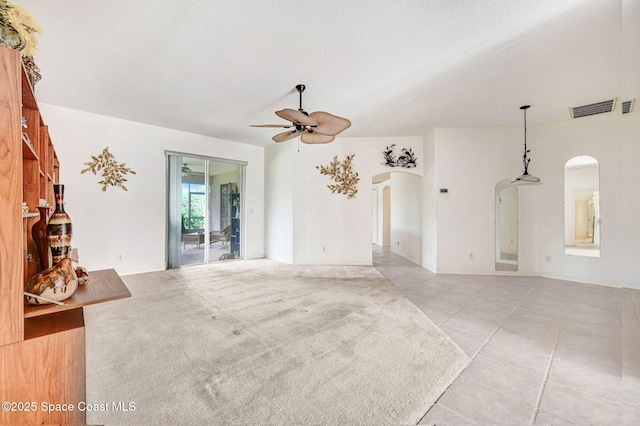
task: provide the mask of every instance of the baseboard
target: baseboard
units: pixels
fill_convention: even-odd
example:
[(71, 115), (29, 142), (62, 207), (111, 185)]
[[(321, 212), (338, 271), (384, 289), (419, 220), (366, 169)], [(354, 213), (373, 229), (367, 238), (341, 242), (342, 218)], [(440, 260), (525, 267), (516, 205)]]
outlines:
[(436, 273), (438, 273), (437, 268), (436, 266), (424, 263), (423, 262), (420, 266), (425, 269), (426, 269), (431, 272)]
[(571, 276), (566, 276), (559, 274), (550, 274), (542, 273), (538, 275), (544, 278), (555, 279), (565, 281), (575, 282), (585, 284), (604, 286), (608, 287), (617, 288), (628, 288), (640, 290), (640, 288), (636, 288), (623, 284), (598, 280), (593, 280)]
[(348, 261), (343, 261), (313, 260), (309, 261), (308, 259), (303, 261), (294, 261), (293, 264), (300, 265), (327, 265), (350, 266), (372, 266), (373, 264), (372, 260), (367, 261), (359, 260)]

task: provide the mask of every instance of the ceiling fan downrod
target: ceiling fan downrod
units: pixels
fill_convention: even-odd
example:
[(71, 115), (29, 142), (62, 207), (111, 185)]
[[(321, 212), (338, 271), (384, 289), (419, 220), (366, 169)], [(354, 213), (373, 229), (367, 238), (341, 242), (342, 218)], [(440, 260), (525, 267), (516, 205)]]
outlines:
[(304, 91), (306, 87), (306, 86), (302, 84), (298, 84), (297, 86), (296, 84), (296, 88), (299, 93), (299, 107), (298, 111), (302, 112), (303, 113), (308, 116), (308, 114), (307, 112), (303, 110), (302, 103), (302, 94)]

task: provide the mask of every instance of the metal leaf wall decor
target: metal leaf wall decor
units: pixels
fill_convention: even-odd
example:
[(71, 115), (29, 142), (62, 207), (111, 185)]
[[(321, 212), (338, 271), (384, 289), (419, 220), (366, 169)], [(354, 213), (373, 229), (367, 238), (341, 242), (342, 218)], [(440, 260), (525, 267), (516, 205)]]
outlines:
[(316, 167), (322, 175), (327, 175), (337, 184), (327, 185), (331, 192), (346, 195), (348, 200), (354, 198), (358, 191), (357, 186), (360, 179), (357, 172), (354, 172), (352, 168), (352, 161), (355, 155), (356, 154), (347, 155), (344, 161), (339, 161), (337, 156), (334, 156), (334, 158), (328, 166), (321, 165)]
[(126, 191), (128, 191), (127, 187), (123, 184), (129, 179), (124, 178), (127, 173), (135, 174), (137, 173), (130, 168), (126, 167), (126, 163), (117, 163), (113, 154), (109, 152), (109, 148), (106, 147), (99, 156), (91, 156), (92, 161), (84, 163), (88, 167), (81, 171), (81, 175), (90, 170), (95, 175), (102, 170), (101, 177), (103, 178), (97, 183), (102, 185), (102, 190), (106, 191), (109, 186), (119, 187)]
[(417, 166), (417, 159), (412, 149), (413, 148), (403, 148), (400, 154), (396, 159), (395, 149), (396, 143), (391, 145), (386, 147), (386, 148), (383, 152), (383, 156), (385, 160), (384, 165), (391, 167), (396, 167), (413, 168)]

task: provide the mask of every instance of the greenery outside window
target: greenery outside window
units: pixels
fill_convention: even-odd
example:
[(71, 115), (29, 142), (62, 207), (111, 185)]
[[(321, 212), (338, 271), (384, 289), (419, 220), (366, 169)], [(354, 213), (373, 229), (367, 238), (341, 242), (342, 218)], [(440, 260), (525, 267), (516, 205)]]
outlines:
[(204, 184), (182, 183), (182, 229), (183, 233), (189, 233), (202, 232), (204, 228), (204, 222), (206, 205), (205, 200), (205, 188)]

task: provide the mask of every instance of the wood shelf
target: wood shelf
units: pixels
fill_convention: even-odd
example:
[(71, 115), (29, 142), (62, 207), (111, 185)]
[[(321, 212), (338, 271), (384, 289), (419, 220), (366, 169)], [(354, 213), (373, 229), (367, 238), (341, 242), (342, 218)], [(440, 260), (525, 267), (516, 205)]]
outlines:
[(23, 158), (26, 159), (35, 160), (39, 160), (39, 157), (35, 151), (33, 146), (27, 139), (23, 133), (22, 137), (23, 145)]
[(38, 109), (35, 94), (27, 75), (26, 71), (22, 62), (20, 65), (22, 69), (22, 80), (21, 84), (22, 98), (22, 106), (27, 108), (34, 109)]
[(27, 340), (45, 336), (56, 333), (64, 332), (70, 330), (84, 327), (84, 320), (82, 308), (78, 308), (70, 310), (57, 312), (49, 315), (30, 318), (25, 320), (24, 340)]
[(126, 298), (132, 296), (124, 283), (114, 269), (109, 269), (89, 272), (89, 278), (86, 283), (78, 286), (78, 288), (71, 297), (63, 301), (64, 306), (60, 306), (55, 304), (39, 305), (33, 305), (25, 304), (24, 309), (24, 318), (30, 318), (66, 311), (93, 304)]

